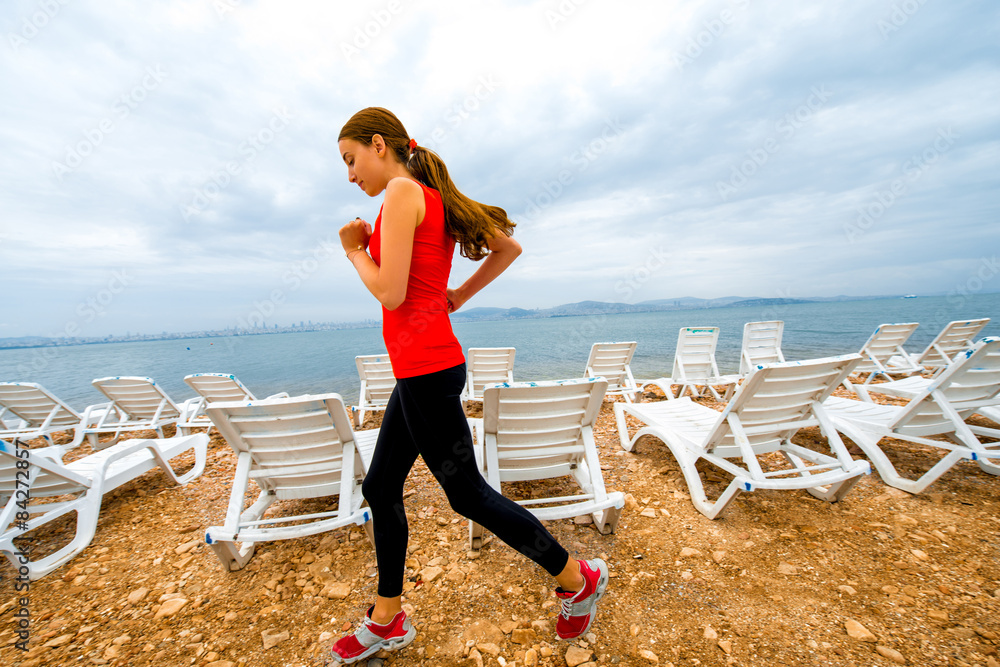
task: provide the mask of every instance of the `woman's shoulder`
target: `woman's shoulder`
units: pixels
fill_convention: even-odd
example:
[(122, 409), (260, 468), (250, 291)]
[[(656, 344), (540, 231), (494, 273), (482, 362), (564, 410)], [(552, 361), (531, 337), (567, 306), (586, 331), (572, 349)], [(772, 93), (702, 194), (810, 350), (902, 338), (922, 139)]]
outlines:
[(386, 186), (386, 195), (409, 197), (423, 196), (423, 186), (413, 179), (403, 176), (399, 176), (389, 180)]

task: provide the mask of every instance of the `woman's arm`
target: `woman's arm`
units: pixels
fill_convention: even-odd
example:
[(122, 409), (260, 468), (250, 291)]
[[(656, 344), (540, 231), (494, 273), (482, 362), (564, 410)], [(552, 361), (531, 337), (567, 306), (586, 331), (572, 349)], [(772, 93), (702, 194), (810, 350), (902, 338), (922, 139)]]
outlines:
[(479, 268), (458, 289), (448, 289), (447, 293), (450, 311), (454, 312), (507, 269), (512, 262), (521, 254), (522, 249), (519, 243), (515, 240), (498, 231), (489, 243), (490, 254), (483, 260)]
[(422, 190), (416, 182), (406, 178), (394, 178), (387, 185), (382, 209), (381, 228), (381, 267), (366, 252), (356, 251), (359, 245), (367, 249), (370, 233), (362, 221), (349, 223), (340, 230), (340, 235), (345, 251), (350, 253), (349, 258), (367, 288), (386, 309), (394, 310), (402, 304), (406, 295), (415, 229), (424, 216), (426, 207)]

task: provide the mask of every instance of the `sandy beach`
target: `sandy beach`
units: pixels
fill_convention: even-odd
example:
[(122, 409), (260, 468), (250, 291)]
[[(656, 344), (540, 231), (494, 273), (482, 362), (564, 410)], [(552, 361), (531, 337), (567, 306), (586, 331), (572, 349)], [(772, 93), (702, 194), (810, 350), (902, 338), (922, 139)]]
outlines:
[[(558, 642), (553, 629), (558, 608), (549, 576), (495, 538), (478, 553), (469, 553), (467, 522), (451, 510), (443, 493), (420, 460), (408, 480), (406, 498), (411, 533), (405, 598), (419, 633), (411, 646), (369, 665), (675, 665), (997, 665), (1000, 640), (1000, 481), (968, 462), (959, 464), (922, 494), (914, 496), (885, 486), (874, 473), (861, 481), (842, 502), (830, 505), (802, 492), (760, 491), (739, 496), (719, 520), (710, 521), (694, 510), (675, 461), (662, 443), (646, 437), (628, 454), (620, 448), (611, 403), (606, 401), (595, 430), (607, 486), (629, 495), (616, 534), (603, 536), (583, 520), (550, 522), (551, 531), (576, 557), (602, 556), (610, 565), (612, 580), (591, 633), (577, 642)], [(15, 665), (209, 665), (213, 667), (321, 665), (330, 642), (356, 623), (375, 596), (375, 554), (360, 528), (334, 531), (308, 538), (260, 544), (248, 568), (227, 574), (204, 541), (204, 527), (222, 522), (236, 457), (217, 433), (212, 436), (206, 473), (185, 487), (176, 487), (155, 470), (105, 496), (96, 536), (88, 548), (66, 565), (30, 586), (31, 647), (27, 654), (15, 649), (13, 568), (5, 560), (0, 568), (0, 663)], [(904, 443), (884, 441), (896, 466), (905, 471), (928, 468), (940, 454)], [(37, 531), (37, 548), (62, 544), (71, 533), (71, 519), (64, 518)], [(804, 429), (794, 441), (807, 446), (824, 446), (817, 429)], [(288, 503), (286, 511), (322, 511), (327, 500)], [(544, 490), (546, 484), (510, 486), (509, 493)], [(85, 444), (67, 455), (67, 461), (91, 452)], [(363, 427), (377, 427), (380, 417), (376, 412)]]

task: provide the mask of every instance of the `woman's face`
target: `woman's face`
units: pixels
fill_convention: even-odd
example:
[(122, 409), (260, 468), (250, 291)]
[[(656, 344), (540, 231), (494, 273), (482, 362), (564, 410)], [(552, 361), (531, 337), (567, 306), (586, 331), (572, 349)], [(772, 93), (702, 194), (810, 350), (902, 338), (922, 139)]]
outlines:
[(345, 138), (338, 142), (339, 150), (348, 169), (349, 182), (356, 183), (368, 196), (373, 197), (380, 193), (385, 187), (384, 179), (381, 174), (381, 161), (378, 155), (376, 142), (366, 145), (352, 139)]

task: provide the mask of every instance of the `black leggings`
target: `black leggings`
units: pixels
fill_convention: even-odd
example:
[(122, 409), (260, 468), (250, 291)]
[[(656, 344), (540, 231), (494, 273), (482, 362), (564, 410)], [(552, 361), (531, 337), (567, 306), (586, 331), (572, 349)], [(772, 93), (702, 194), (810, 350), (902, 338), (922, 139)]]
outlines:
[(459, 398), (466, 380), (465, 363), (452, 368), (424, 375), (398, 380), (385, 411), (372, 462), (363, 485), (363, 494), (371, 509), (379, 575), (378, 594), (384, 597), (401, 596), (408, 535), (408, 528), (403, 501), (404, 482), (419, 454), (443, 488), (453, 510), (485, 527), (509, 545), (541, 566), (551, 575), (558, 575), (568, 563), (568, 553), (530, 512), (491, 488), (476, 466), (470, 430)]

